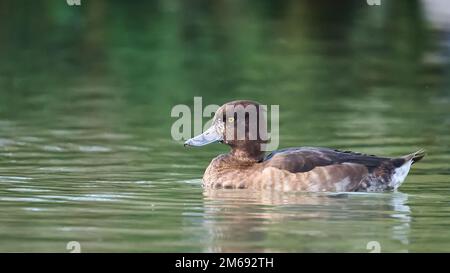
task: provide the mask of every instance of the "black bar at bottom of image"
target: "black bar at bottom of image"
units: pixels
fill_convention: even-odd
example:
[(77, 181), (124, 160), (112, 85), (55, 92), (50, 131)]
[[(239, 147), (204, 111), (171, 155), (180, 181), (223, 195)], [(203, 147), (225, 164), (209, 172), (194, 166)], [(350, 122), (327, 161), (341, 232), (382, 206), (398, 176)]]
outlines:
[(273, 272), (296, 272), (314, 269), (330, 269), (361, 270), (361, 266), (373, 270), (400, 269), (404, 271), (417, 266), (431, 264), (435, 266), (444, 265), (450, 254), (411, 254), (405, 253), (397, 254), (392, 253), (333, 254), (267, 253), (153, 253), (123, 254), (116, 253), (110, 254), (103, 253), (53, 254), (16, 254), (0, 254), (0, 260), (4, 268), (13, 268), (17, 270), (28, 268), (35, 270), (44, 268), (47, 272), (56, 269), (59, 273), (61, 269), (80, 270), (112, 269), (116, 270), (121, 269), (131, 270), (139, 272)]

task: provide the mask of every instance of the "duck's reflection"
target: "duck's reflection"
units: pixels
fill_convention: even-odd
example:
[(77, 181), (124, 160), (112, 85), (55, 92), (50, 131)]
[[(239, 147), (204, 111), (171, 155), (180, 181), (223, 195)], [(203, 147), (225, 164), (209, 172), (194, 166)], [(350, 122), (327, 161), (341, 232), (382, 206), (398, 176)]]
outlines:
[(208, 231), (209, 247), (204, 251), (223, 252), (336, 252), (369, 252), (366, 248), (367, 242), (376, 241), (380, 243), (382, 252), (404, 252), (408, 250), (410, 227), (410, 209), (406, 204), (409, 195), (401, 193), (382, 194), (352, 193), (317, 194), (307, 193), (284, 193), (269, 191), (226, 190), (204, 190), (204, 199), (205, 216), (204, 223)]

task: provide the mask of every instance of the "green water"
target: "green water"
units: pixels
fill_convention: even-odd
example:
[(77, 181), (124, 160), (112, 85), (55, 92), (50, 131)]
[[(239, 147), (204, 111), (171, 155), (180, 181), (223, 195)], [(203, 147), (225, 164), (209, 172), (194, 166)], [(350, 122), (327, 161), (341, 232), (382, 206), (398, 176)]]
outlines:
[[(69, 7), (62, 1), (0, 1), (0, 252), (65, 252), (68, 241), (79, 241), (82, 252), (272, 252), (367, 252), (367, 242), (378, 241), (382, 252), (450, 251), (450, 63), (450, 29), (439, 29), (429, 22), (421, 1), (382, 1), (381, 7), (369, 7), (362, 1), (287, 1), (134, 1), (82, 1), (82, 7)], [(403, 155), (424, 147), (429, 154), (412, 169), (406, 181), (398, 192), (381, 194), (318, 194), (255, 192), (227, 190), (203, 192), (201, 182), (202, 173), (213, 157), (228, 150), (219, 143), (198, 149), (186, 149), (171, 137), (170, 129), (175, 119), (170, 116), (171, 108), (179, 103), (193, 106), (193, 96), (202, 96), (204, 105), (218, 104), (237, 99), (249, 99), (280, 106), (280, 148), (295, 146), (322, 146), (389, 156)]]

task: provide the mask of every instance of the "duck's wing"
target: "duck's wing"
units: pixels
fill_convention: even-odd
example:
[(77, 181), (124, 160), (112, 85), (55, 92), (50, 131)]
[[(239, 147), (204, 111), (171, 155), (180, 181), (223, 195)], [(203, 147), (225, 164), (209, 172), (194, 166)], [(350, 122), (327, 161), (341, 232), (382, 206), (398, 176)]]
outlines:
[[(367, 168), (367, 171), (370, 172), (384, 163), (382, 162), (392, 161), (393, 159), (385, 157), (381, 157), (347, 151), (342, 151), (324, 148), (306, 147), (300, 147), (298, 148), (290, 148), (273, 152), (266, 157), (263, 162), (268, 167), (273, 167), (293, 173), (307, 172), (312, 170), (317, 167), (337, 165), (345, 163), (361, 165)], [(391, 162), (396, 165), (400, 165), (404, 163), (404, 160), (400, 159), (403, 162)]]
[(262, 164), (274, 173), (283, 173), (285, 177), (296, 176), (294, 180), (298, 183), (303, 183), (306, 189), (312, 191), (382, 191), (396, 189), (401, 185), (409, 171), (410, 166), (424, 157), (425, 153), (421, 150), (411, 154), (404, 156), (392, 158), (386, 157), (381, 157), (347, 151), (342, 151), (323, 148), (301, 147), (303, 148), (292, 148), (274, 152), (266, 157)]

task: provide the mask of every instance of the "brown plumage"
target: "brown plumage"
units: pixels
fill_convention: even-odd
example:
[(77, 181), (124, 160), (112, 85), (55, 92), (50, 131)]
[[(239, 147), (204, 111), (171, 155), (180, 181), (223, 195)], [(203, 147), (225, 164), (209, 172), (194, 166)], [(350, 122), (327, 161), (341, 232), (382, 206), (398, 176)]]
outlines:
[[(260, 109), (259, 104), (251, 101), (235, 101), (223, 105), (216, 113), (212, 127), (201, 135), (187, 141), (184, 145), (193, 146), (199, 146), (218, 141), (231, 146), (231, 153), (215, 157), (206, 170), (203, 179), (203, 185), (208, 188), (253, 189), (273, 189), (283, 191), (330, 191), (334, 192), (353, 191), (378, 192), (394, 190), (398, 188), (404, 180), (411, 165), (423, 158), (425, 154), (422, 150), (405, 156), (395, 158), (381, 157), (346, 151), (342, 151), (325, 148), (306, 147), (292, 148), (274, 151), (266, 156), (260, 147), (265, 141), (266, 132), (265, 128), (257, 132), (252, 131), (252, 122), (257, 122), (258, 126), (253, 127), (259, 129), (265, 122), (260, 124), (258, 120), (265, 118), (257, 111), (257, 120), (251, 120), (250, 115), (242, 112), (245, 107), (252, 106), (256, 111)], [(238, 138), (238, 128), (245, 128), (244, 138)]]

